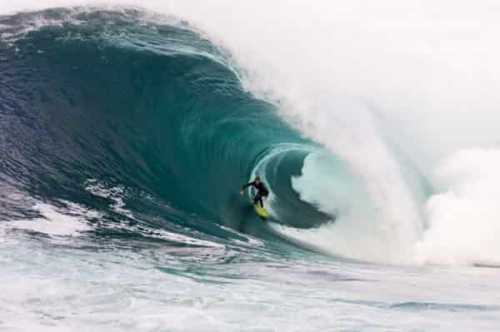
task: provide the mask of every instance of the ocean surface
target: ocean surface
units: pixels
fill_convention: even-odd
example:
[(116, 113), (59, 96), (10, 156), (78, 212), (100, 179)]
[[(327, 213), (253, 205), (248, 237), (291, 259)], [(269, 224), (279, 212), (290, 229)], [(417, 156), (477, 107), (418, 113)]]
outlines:
[[(498, 6), (488, 2), (473, 8), (443, 0), (416, 5), (385, 0), (377, 3), (335, 1), (311, 6), (303, 1), (249, 2), (212, 1), (130, 2), (93, 2), (83, 6), (71, 1), (50, 1), (45, 4), (26, 0), (11, 4), (0, 0), (0, 331), (498, 331), (500, 327), (500, 144), (499, 47), (495, 41), (500, 28)], [(258, 174), (272, 191), (265, 203), (272, 216), (265, 223), (254, 214), (250, 192), (240, 195), (240, 188)]]

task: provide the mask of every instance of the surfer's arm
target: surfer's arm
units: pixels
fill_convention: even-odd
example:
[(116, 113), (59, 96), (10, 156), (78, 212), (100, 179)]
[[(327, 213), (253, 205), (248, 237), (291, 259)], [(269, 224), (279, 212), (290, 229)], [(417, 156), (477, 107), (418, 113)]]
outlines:
[(252, 182), (245, 184), (242, 188), (242, 190), (244, 190), (248, 187), (254, 185), (254, 182)]
[(254, 182), (249, 182), (251, 183), (248, 183), (242, 186), (241, 191), (242, 195), (244, 191), (247, 187), (255, 185), (254, 184)]

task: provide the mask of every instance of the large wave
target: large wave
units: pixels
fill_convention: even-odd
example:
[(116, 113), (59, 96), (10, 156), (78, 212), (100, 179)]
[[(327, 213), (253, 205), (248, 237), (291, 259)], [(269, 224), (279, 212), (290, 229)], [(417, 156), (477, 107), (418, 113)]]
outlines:
[[(300, 135), (277, 116), (275, 107), (244, 90), (229, 57), (185, 23), (164, 17), (165, 24), (155, 23), (146, 13), (135, 10), (118, 11), (57, 9), (3, 17), (0, 73), (2, 77), (2, 142), (3, 160), (1, 172), (14, 186), (44, 201), (67, 201), (100, 211), (106, 206), (102, 199), (117, 199), (116, 190), (131, 192), (127, 201), (119, 203), (120, 209), (125, 205), (132, 211), (131, 220), (168, 227), (170, 223), (188, 225), (195, 230), (219, 236), (228, 236), (217, 224), (264, 236), (253, 224), (258, 223), (248, 199), (240, 197), (239, 189), (256, 172), (267, 178), (273, 192), (275, 213), (284, 216), (274, 220), (305, 229), (335, 219), (318, 211), (314, 206), (301, 201), (290, 185), (292, 177), (299, 174), (305, 157), (312, 151), (321, 149)], [(11, 217), (11, 208), (1, 212), (6, 220)], [(152, 199), (160, 208), (151, 209)], [(261, 167), (263, 159), (269, 169)], [(110, 206), (116, 211), (115, 201)]]
[[(164, 5), (153, 2), (144, 5), (152, 10), (175, 15), (190, 22), (139, 11), (116, 9), (106, 11), (93, 9), (57, 10), (2, 17), (1, 71), (2, 75), (2, 139), (6, 158), (1, 170), (6, 183), (20, 186), (37, 196), (58, 198), (96, 206), (96, 201), (89, 194), (89, 180), (121, 185), (158, 198), (177, 211), (201, 216), (202, 224), (214, 222), (240, 229), (242, 220), (252, 215), (247, 203), (239, 197), (236, 189), (254, 173), (262, 174), (272, 187), (271, 208), (278, 225), (273, 225), (276, 231), (332, 254), (366, 260), (410, 262), (498, 263), (498, 246), (491, 240), (484, 245), (485, 234), (498, 234), (495, 205), (489, 196), (498, 183), (495, 171), (498, 114), (494, 109), (496, 79), (473, 59), (483, 56), (490, 39), (482, 41), (448, 38), (454, 34), (482, 31), (474, 23), (485, 19), (493, 25), (486, 7), (471, 13), (462, 5), (446, 13), (447, 1), (438, 2), (436, 12), (448, 14), (426, 21), (425, 10), (391, 3), (392, 12), (379, 12), (374, 8), (338, 2), (311, 7), (301, 2), (271, 4), (212, 2), (202, 5), (184, 1)], [(409, 8), (415, 15), (400, 22)], [(468, 47), (477, 46), (474, 55)], [(143, 205), (137, 212), (146, 212)]]

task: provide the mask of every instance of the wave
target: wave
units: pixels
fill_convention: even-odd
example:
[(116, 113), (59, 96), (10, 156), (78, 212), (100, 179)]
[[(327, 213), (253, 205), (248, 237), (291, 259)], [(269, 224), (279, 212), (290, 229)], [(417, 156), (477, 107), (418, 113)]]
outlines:
[[(421, 50), (430, 30), (420, 25), (420, 12), (396, 34), (374, 35), (373, 31), (391, 32), (401, 22), (390, 17), (373, 16), (370, 7), (359, 11), (363, 27), (325, 4), (309, 10), (299, 2), (285, 6), (282, 25), (274, 25), (273, 11), (248, 4), (212, 6), (174, 1), (167, 11), (159, 4), (145, 4), (152, 11), (118, 8), (105, 9), (93, 8), (54, 9), (3, 16), (0, 20), (0, 136), (3, 158), (0, 170), (2, 185), (10, 192), (26, 192), (34, 200), (74, 203), (109, 214), (109, 224), (120, 218), (198, 237), (238, 238), (241, 231), (264, 237), (270, 235), (331, 254), (364, 260), (398, 263), (497, 263), (496, 244), (489, 240), (486, 250), (480, 247), (485, 234), (499, 234), (493, 222), (498, 214), (492, 203), (474, 190), (491, 193), (496, 180), (496, 173), (480, 165), (497, 163), (495, 144), (498, 137), (491, 105), (495, 97), (487, 87), (473, 96), (471, 87), (452, 63), (445, 61), (446, 51), (435, 58)], [(256, 224), (247, 198), (239, 197), (238, 188), (256, 173), (264, 177), (272, 189), (269, 205), (275, 222), (271, 228), (248, 226)], [(2, 220), (30, 214), (29, 203), (2, 197)], [(224, 6), (233, 10), (235, 19), (243, 21), (254, 8), (260, 17), (239, 26), (221, 11)], [(475, 67), (464, 47), (458, 59)], [(478, 117), (455, 109), (477, 109)], [(296, 25), (301, 15), (317, 17), (319, 21), (305, 19)], [(457, 30), (453, 19), (444, 32)], [(482, 87), (495, 86), (493, 81), (485, 79)], [(473, 218), (481, 227), (469, 227)], [(177, 16), (162, 16), (156, 12), (167, 12)], [(453, 233), (459, 223), (461, 236)], [(347, 31), (358, 38), (346, 39)], [(413, 44), (405, 33), (417, 38)], [(479, 67), (477, 76), (485, 77)], [(466, 201), (468, 209), (459, 208)]]

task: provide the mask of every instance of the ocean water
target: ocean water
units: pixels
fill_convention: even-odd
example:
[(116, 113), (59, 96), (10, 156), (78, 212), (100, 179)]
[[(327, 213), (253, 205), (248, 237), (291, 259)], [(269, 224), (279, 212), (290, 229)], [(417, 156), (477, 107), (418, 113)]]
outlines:
[[(50, 1), (43, 3), (25, 0), (14, 3), (0, 2), (0, 331), (497, 331), (500, 325), (500, 226), (499, 189), (500, 143), (498, 101), (500, 47), (496, 43), (499, 8), (493, 1), (475, 5), (459, 2), (334, 1), (312, 5), (302, 1), (249, 2), (211, 1), (88, 2)], [(273, 216), (264, 223), (254, 214), (249, 194), (239, 195), (240, 186), (259, 174), (272, 191), (266, 205)]]

